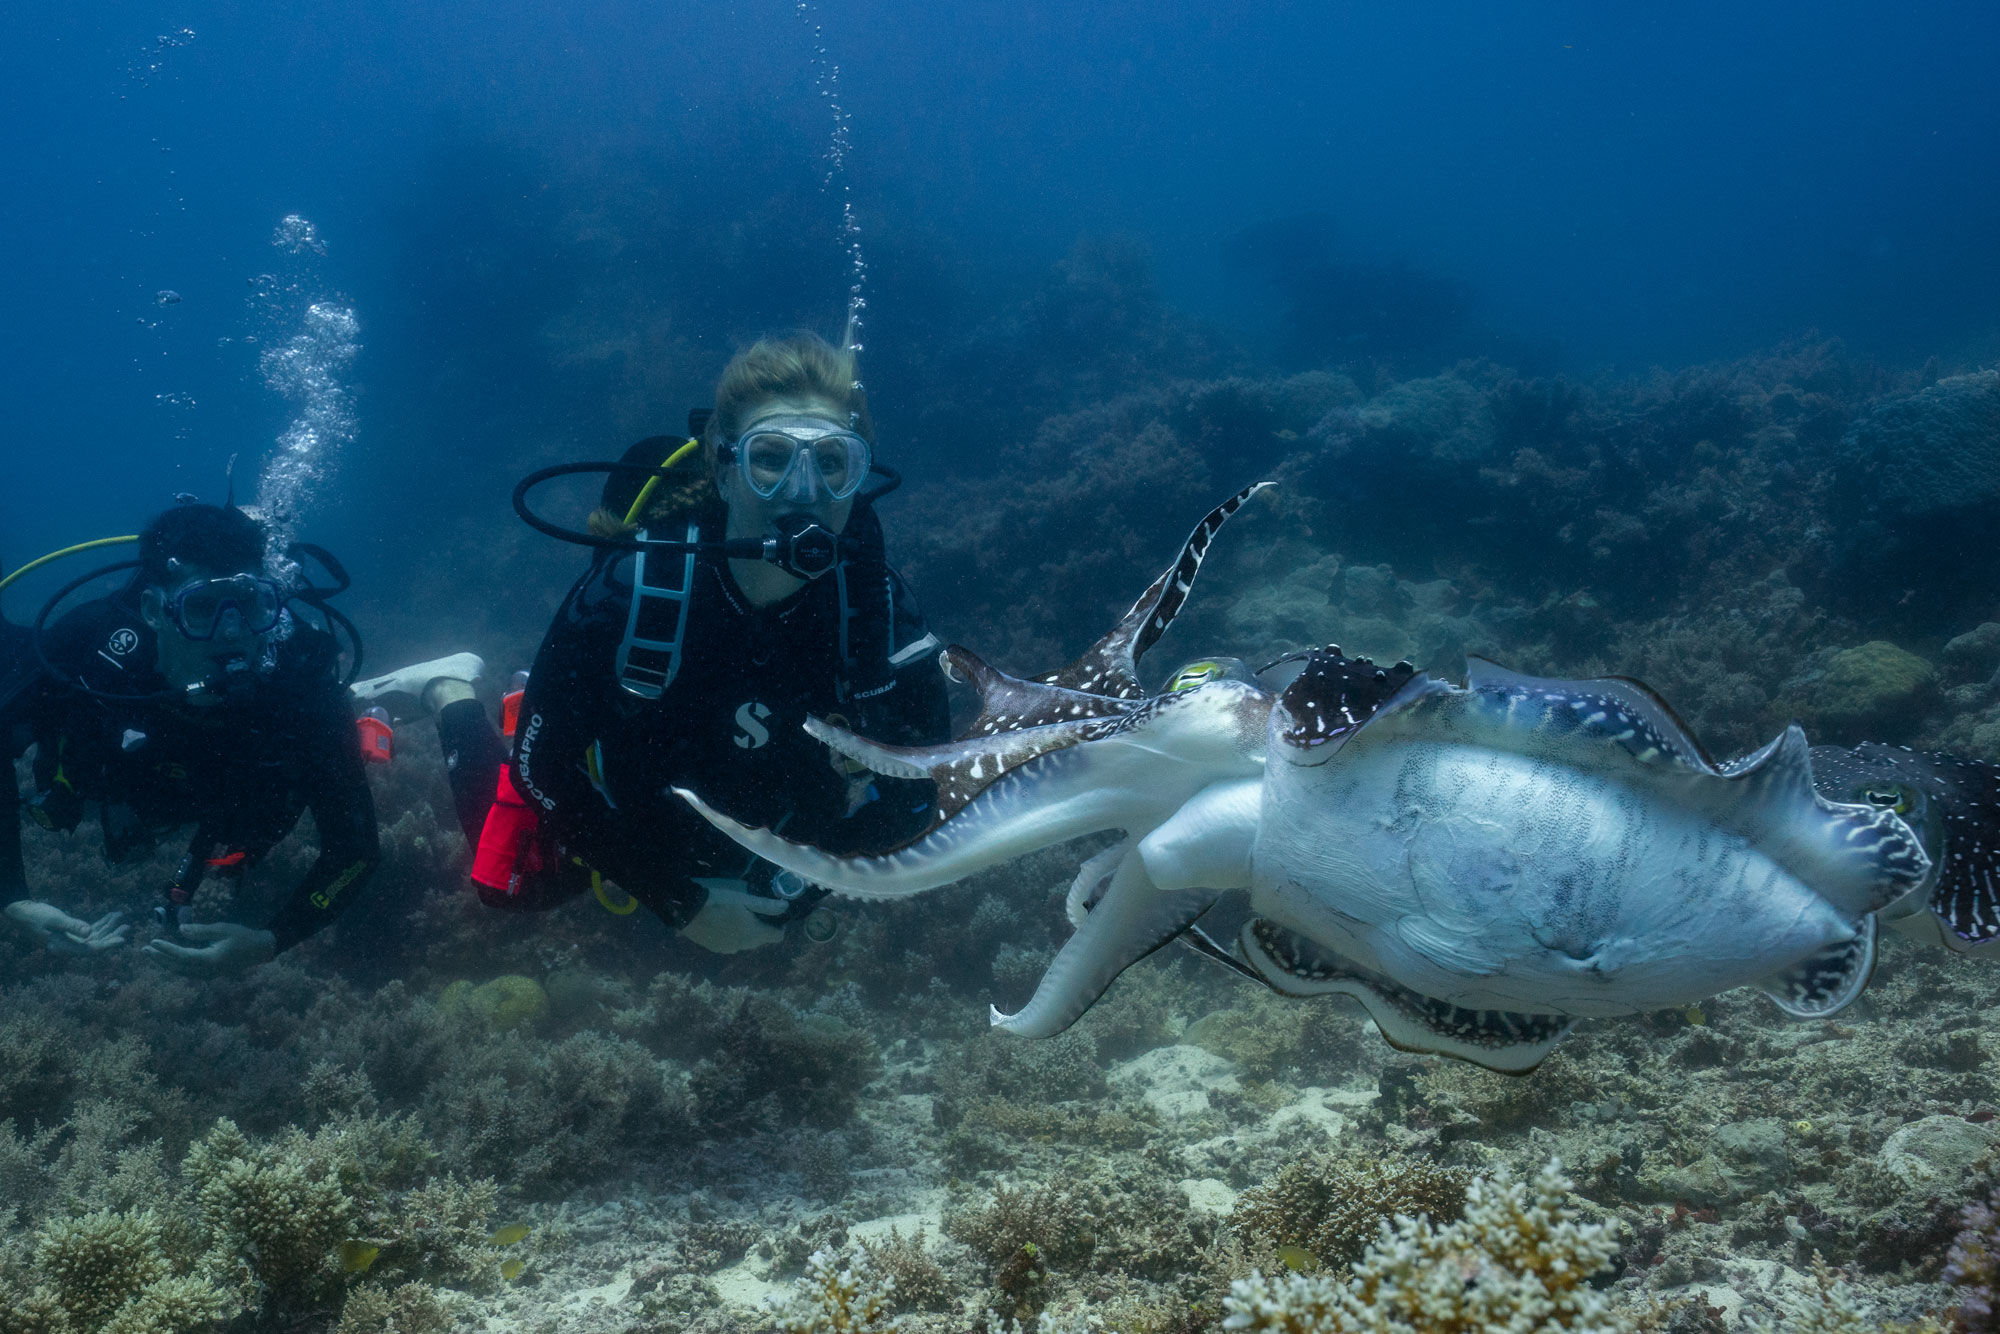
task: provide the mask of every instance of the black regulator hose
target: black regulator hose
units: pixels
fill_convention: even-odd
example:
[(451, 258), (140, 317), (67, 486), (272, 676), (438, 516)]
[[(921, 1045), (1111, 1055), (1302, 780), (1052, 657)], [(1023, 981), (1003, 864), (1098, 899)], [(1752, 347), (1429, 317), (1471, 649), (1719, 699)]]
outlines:
[[(786, 568), (792, 568), (779, 556), (790, 548), (791, 535), (783, 533), (777, 538), (705, 539), (694, 543), (663, 539), (642, 540), (632, 535), (604, 536), (560, 525), (536, 513), (528, 503), (529, 494), (538, 486), (561, 477), (594, 474), (623, 474), (647, 477), (669, 477), (673, 471), (665, 467), (621, 462), (578, 462), (552, 465), (528, 474), (513, 488), (512, 505), (519, 518), (537, 531), (567, 543), (604, 550), (652, 550), (679, 553), (695, 550), (734, 559), (771, 560)], [(869, 472), (884, 479), (886, 485), (858, 492), (856, 506), (868, 505), (899, 487), (903, 478), (894, 470), (877, 463)], [(840, 554), (848, 554), (849, 541), (839, 538)]]

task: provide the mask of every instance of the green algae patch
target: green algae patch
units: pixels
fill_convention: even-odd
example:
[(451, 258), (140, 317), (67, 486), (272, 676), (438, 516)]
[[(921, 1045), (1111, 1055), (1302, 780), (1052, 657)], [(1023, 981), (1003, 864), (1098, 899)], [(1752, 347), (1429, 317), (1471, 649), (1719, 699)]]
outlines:
[(504, 975), (482, 984), (461, 980), (448, 984), (440, 997), (440, 1009), (448, 1013), (472, 1013), (480, 1016), (497, 1032), (511, 1031), (534, 1023), (548, 1011), (549, 998), (541, 984), (526, 976)]
[(1879, 640), (1839, 651), (1828, 662), (1822, 677), (1810, 687), (1806, 702), (1812, 716), (1829, 731), (1876, 736), (1914, 721), (1929, 703), (1936, 687), (1936, 674), (1931, 662), (1890, 642)]

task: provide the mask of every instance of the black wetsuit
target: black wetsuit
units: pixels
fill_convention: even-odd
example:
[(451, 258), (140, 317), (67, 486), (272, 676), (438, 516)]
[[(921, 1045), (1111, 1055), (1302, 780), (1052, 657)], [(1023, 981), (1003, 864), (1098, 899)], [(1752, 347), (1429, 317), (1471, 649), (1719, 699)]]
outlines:
[[(290, 637), (277, 644), (272, 672), (241, 697), (201, 709), (163, 699), (110, 700), (41, 678), (0, 707), (0, 738), (11, 773), (0, 794), (0, 904), (32, 896), (23, 872), (13, 761), (32, 740), (36, 794), (29, 813), (49, 829), (73, 829), (89, 803), (98, 804), (108, 857), (115, 862), (148, 854), (169, 829), (194, 826), (187, 847), (194, 873), (234, 872), (254, 863), (288, 834), (306, 809), (313, 811), (321, 852), (307, 874), (267, 924), (280, 952), (331, 922), (356, 897), (380, 858), (376, 814), (364, 770), (349, 694), (338, 680), (336, 645), (327, 633), (297, 625)], [(48, 658), (66, 677), (116, 695), (160, 690), (153, 633), (125, 601), (108, 597), (80, 606), (48, 629), (45, 640)]]
[[(522, 876), (511, 892), (481, 886), (482, 899), (495, 906), (533, 910), (552, 906), (588, 888), (595, 870), (678, 929), (706, 900), (705, 878), (740, 881), (757, 890), (771, 870), (710, 826), (671, 791), (687, 787), (733, 818), (835, 851), (875, 850), (903, 842), (930, 822), (935, 793), (931, 782), (839, 772), (830, 751), (801, 728), (807, 717), (833, 719), (879, 742), (907, 745), (938, 743), (949, 735), (949, 707), (936, 644), (901, 580), (875, 554), (813, 581), (779, 604), (754, 609), (720, 560), (697, 559), (678, 673), (660, 698), (645, 699), (622, 688), (614, 667), (631, 603), (633, 558), (624, 552), (598, 561), (571, 590), (539, 650), (521, 706), (512, 762), (513, 776), (538, 818), (539, 871)], [(438, 721), (462, 824), (476, 843), (494, 797), (498, 768), (509, 752), (480, 707), (469, 699), (443, 709)], [(850, 523), (872, 536), (868, 551), (881, 550), (874, 515), (864, 507)]]

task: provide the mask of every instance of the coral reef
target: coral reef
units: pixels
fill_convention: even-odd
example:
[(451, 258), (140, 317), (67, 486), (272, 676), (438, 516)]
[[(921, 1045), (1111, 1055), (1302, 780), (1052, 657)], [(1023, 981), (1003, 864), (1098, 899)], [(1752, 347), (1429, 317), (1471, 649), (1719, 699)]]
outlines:
[[(1022, 1044), (987, 1031), (986, 1004), (1017, 1005), (1067, 932), (1060, 901), (1087, 840), (906, 903), (829, 902), (838, 935), (720, 959), (692, 951), (644, 914), (616, 918), (586, 899), (531, 919), (484, 910), (469, 896), (437, 742), (418, 727), (376, 784), (386, 859), (366, 898), (335, 928), (246, 977), (191, 984), (128, 952), (77, 961), (0, 936), (0, 1334), (117, 1330), (556, 1328), (587, 1334), (750, 1334), (805, 1271), (811, 1293), (785, 1319), (926, 1333), (1213, 1334), (1232, 1284), (1260, 1270), (1247, 1300), (1339, 1302), (1366, 1269), (1378, 1318), (1409, 1255), (1471, 1264), (1496, 1304), (1540, 1261), (1518, 1233), (1535, 1216), (1595, 1258), (1548, 1302), (1610, 1328), (1654, 1317), (1671, 1332), (1897, 1327), (1953, 1306), (1958, 1328), (1992, 1328), (1994, 1222), (1976, 1209), (2000, 1178), (2000, 1084), (1989, 1061), (2000, 1004), (1990, 964), (1888, 941), (1863, 1001), (1829, 1024), (1793, 1024), (1747, 992), (1634, 1019), (1589, 1024), (1527, 1080), (1391, 1051), (1350, 1004), (1281, 999), (1175, 947), (1142, 962), (1061, 1040)], [(1219, 542), (1194, 602), (1147, 666), (1227, 650), (1259, 660), (1327, 639), (1450, 672), (1465, 651), (1545, 674), (1633, 673), (1662, 691), (1717, 754), (1741, 752), (1801, 717), (1817, 740), (1872, 738), (2000, 757), (2000, 607), (1989, 557), (1992, 374), (1891, 373), (1816, 341), (1725, 364), (1626, 380), (1532, 375), (1487, 362), (1361, 363), (1269, 375), (1165, 306), (1131, 247), (1080, 246), (1006, 308), (939, 335), (900, 373), (910, 429), (980, 441), (977, 461), (915, 462), (889, 517), (893, 557), (920, 589), (938, 630), (1008, 667), (1045, 670), (1098, 634), (1217, 494), (1258, 475), (1283, 482)], [(568, 571), (538, 543), (443, 523), (440, 541), (481, 540), (493, 559), (437, 583), (493, 593), (452, 625), (493, 661), (525, 660)], [(90, 819), (71, 836), (27, 829), (30, 881), (79, 915), (150, 905), (175, 849), (107, 868)], [(601, 328), (530, 292), (533, 326), (584, 379), (635, 353), (692, 365), (690, 333)], [(253, 921), (313, 851), (290, 839), (251, 877), (205, 886), (198, 911)], [(387, 641), (435, 634), (433, 607), (377, 607)], [(1477, 1243), (1453, 1191), (1477, 1174), (1487, 1222), (1515, 1240)], [(1560, 1199), (1533, 1174), (1558, 1155), (1577, 1184)], [(656, 396), (626, 392), (634, 434)]]
[(1414, 1330), (1432, 1334), (1501, 1330), (1530, 1334), (1563, 1330), (1613, 1331), (1640, 1329), (1638, 1319), (1622, 1312), (1592, 1282), (1618, 1252), (1614, 1228), (1584, 1221), (1568, 1200), (1572, 1185), (1553, 1160), (1530, 1181), (1515, 1181), (1505, 1171), (1475, 1180), (1467, 1189), (1465, 1216), (1441, 1226), (1426, 1218), (1398, 1218), (1344, 1276), (1253, 1276), (1232, 1285), (1223, 1328), (1293, 1334), (1338, 1334)]
[(899, 1326), (892, 1314), (894, 1280), (876, 1274), (866, 1257), (853, 1257), (843, 1266), (833, 1254), (820, 1250), (809, 1259), (807, 1275), (798, 1282), (796, 1298), (790, 1308), (777, 1316), (777, 1328), (785, 1334), (894, 1334)]
[(1321, 1264), (1336, 1269), (1358, 1260), (1383, 1226), (1398, 1217), (1426, 1217), (1440, 1225), (1454, 1222), (1466, 1206), (1467, 1173), (1403, 1154), (1363, 1154), (1355, 1151), (1319, 1150), (1301, 1156), (1267, 1183), (1240, 1194), (1229, 1222), (1238, 1237), (1256, 1252), (1275, 1253), (1280, 1247), (1299, 1248), (1311, 1253)]

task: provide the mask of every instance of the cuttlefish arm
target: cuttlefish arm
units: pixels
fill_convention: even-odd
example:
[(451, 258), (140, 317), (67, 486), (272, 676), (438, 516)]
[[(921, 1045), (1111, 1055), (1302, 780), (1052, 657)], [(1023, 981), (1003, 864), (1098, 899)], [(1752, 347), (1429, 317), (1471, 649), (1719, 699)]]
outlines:
[(1091, 746), (1068, 744), (1036, 755), (984, 786), (977, 796), (914, 840), (894, 850), (872, 855), (840, 856), (738, 822), (711, 807), (690, 790), (674, 789), (704, 818), (749, 851), (784, 868), (850, 896), (880, 899), (903, 897), (946, 884), (1005, 861), (1086, 834), (1137, 825), (1150, 828), (1173, 809), (1159, 810), (1142, 783), (1144, 753), (1108, 740)]
[(1160, 638), (1183, 606), (1217, 531), (1255, 494), (1271, 483), (1251, 484), (1208, 513), (1188, 537), (1173, 563), (1161, 573), (1114, 627), (1081, 656), (1063, 669), (1029, 680), (993, 668), (964, 646), (952, 645), (939, 656), (947, 674), (970, 683), (979, 695), (979, 712), (952, 742), (934, 747), (886, 746), (816, 718), (806, 721), (806, 730), (838, 753), (881, 774), (935, 781), (938, 789), (932, 828), (947, 822), (1005, 774), (1050, 751), (1109, 736), (1148, 703), (1135, 675), (1138, 659)]
[(992, 1010), (992, 1025), (1023, 1037), (1053, 1037), (1086, 1013), (1125, 969), (1181, 935), (1229, 889), (1249, 886), (1251, 851), (1261, 810), (1261, 780), (1247, 779), (1215, 783), (1195, 795), (1158, 828), (1093, 859), (1086, 869), (1103, 866), (1104, 859), (1120, 853), (1107, 885), (1089, 904), (1079, 924), (1042, 977), (1030, 1002), (1012, 1016)]
[(1207, 513), (1191, 533), (1174, 563), (1152, 583), (1111, 630), (1080, 657), (1060, 670), (1035, 677), (1036, 682), (1088, 693), (1137, 700), (1145, 695), (1137, 677), (1137, 660), (1158, 641), (1184, 605), (1216, 532), (1253, 496), (1273, 482), (1252, 483)]
[[(1251, 684), (1222, 679), (1185, 692), (1143, 700), (1122, 717), (1059, 726), (1062, 742), (985, 781), (977, 796), (917, 837), (895, 848), (865, 855), (839, 856), (739, 822), (707, 805), (692, 791), (675, 789), (702, 816), (749, 851), (806, 878), (855, 897), (897, 898), (931, 889), (1013, 858), (1086, 834), (1117, 829), (1142, 840), (1138, 851), (1164, 846), (1165, 826), (1193, 829), (1182, 809), (1212, 784), (1257, 779), (1262, 773), (1262, 736), (1272, 697)], [(1183, 868), (1199, 864), (1206, 842), (1198, 840), (1149, 869), (1165, 889), (1217, 887), (1212, 880), (1189, 878)], [(1036, 740), (1033, 732), (970, 740), (953, 764), (1014, 739)]]

